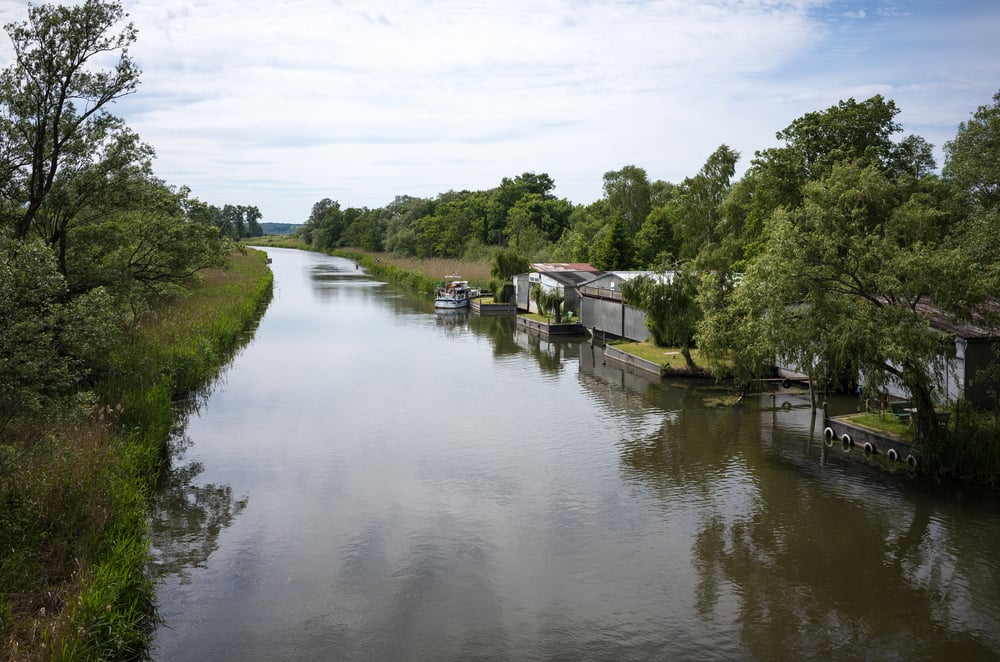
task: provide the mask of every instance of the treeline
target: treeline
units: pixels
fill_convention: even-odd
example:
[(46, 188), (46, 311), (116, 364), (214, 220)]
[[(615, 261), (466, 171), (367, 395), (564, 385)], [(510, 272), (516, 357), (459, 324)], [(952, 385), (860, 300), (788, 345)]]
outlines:
[[(587, 262), (606, 270), (653, 270), (670, 276), (641, 279), (625, 288), (626, 296), (647, 309), (656, 341), (699, 350), (714, 366), (735, 374), (739, 384), (767, 374), (776, 361), (795, 366), (816, 384), (854, 388), (862, 384), (870, 401), (879, 402), (893, 384), (911, 393), (917, 407), (917, 439), (927, 441), (942, 435), (935, 407), (947, 391), (939, 367), (955, 354), (955, 336), (944, 329), (964, 324), (1000, 329), (1000, 92), (987, 104), (979, 107), (944, 146), (946, 160), (939, 172), (931, 144), (918, 135), (900, 136), (896, 103), (877, 95), (861, 102), (851, 99), (798, 118), (776, 134), (781, 145), (756, 152), (741, 178), (733, 177), (741, 155), (724, 144), (709, 155), (700, 171), (678, 183), (651, 180), (643, 168), (631, 165), (604, 174), (604, 198), (585, 206), (554, 197), (554, 181), (546, 174), (527, 173), (503, 180), (494, 190), (446, 192), (431, 200), (401, 196), (382, 209), (344, 208), (328, 198), (317, 203), (299, 233), (305, 242), (322, 249), (350, 246), (408, 256), (490, 258), (502, 247), (532, 261)], [(991, 481), (1000, 481), (1000, 447), (995, 436), (972, 463), (937, 451), (967, 448), (957, 444), (939, 445), (935, 452), (943, 473), (957, 474), (970, 464), (990, 464)], [(1000, 420), (1000, 389), (979, 378), (980, 401), (990, 402)]]
[(0, 72), (0, 649), (6, 659), (136, 659), (144, 654), (151, 630), (154, 587), (148, 575), (147, 499), (163, 460), (175, 399), (210, 375), (268, 296), (270, 286), (263, 260), (243, 278), (243, 289), (214, 304), (200, 319), (188, 319), (169, 337), (146, 339), (151, 314), (191, 288), (210, 267), (226, 267), (240, 237), (262, 234), (257, 207), (233, 204), (218, 208), (193, 198), (187, 188), (171, 186), (153, 175), (154, 150), (108, 109), (114, 101), (137, 91), (140, 73), (128, 52), (138, 33), (117, 1), (88, 0), (72, 6), (26, 5), (27, 20), (4, 26), (13, 46), (13, 61)]

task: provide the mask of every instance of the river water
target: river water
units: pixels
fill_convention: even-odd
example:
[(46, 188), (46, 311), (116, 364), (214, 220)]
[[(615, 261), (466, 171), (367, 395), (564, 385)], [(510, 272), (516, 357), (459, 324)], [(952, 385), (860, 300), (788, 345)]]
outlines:
[[(653, 380), (621, 370), (588, 342), (547, 342), (515, 330), (511, 318), (435, 313), (429, 301), (405, 295), (369, 278), (349, 260), (290, 250), (266, 249), (274, 259), (275, 297), (252, 342), (236, 356), (174, 444), (172, 467), (156, 500), (152, 523), (160, 618), (151, 656), (158, 660), (572, 660), (759, 659), (985, 660), (1000, 657), (1000, 511), (996, 498), (966, 490), (930, 486), (879, 471), (856, 454), (825, 446), (805, 397), (791, 389), (728, 407), (717, 403), (727, 393), (706, 382)], [(831, 404), (842, 411), (856, 406), (851, 400)]]

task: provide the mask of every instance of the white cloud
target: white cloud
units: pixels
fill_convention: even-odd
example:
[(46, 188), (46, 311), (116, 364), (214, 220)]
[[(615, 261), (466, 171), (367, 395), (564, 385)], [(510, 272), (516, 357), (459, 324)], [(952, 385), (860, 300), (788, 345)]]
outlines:
[[(676, 181), (697, 171), (708, 154), (724, 141), (744, 153), (744, 167), (754, 151), (774, 144), (774, 134), (803, 113), (828, 107), (849, 93), (863, 99), (879, 90), (907, 109), (897, 93), (929, 103), (926, 117), (911, 109), (924, 125), (958, 124), (975, 106), (946, 121), (939, 113), (955, 111), (932, 101), (941, 81), (950, 81), (954, 64), (944, 63), (931, 81), (904, 65), (906, 60), (881, 50), (883, 37), (856, 31), (872, 24), (886, 31), (901, 18), (884, 5), (873, 18), (840, 23), (850, 6), (837, 10), (826, 0), (717, 0), (709, 2), (603, 0), (493, 3), (476, 0), (190, 0), (182, 1), (124, 0), (140, 34), (134, 53), (144, 71), (140, 91), (116, 109), (158, 151), (157, 173), (173, 185), (186, 184), (206, 202), (257, 204), (267, 220), (302, 221), (319, 198), (334, 197), (346, 206), (382, 206), (399, 194), (432, 196), (449, 189), (481, 189), (524, 171), (547, 172), (556, 180), (557, 194), (585, 204), (601, 196), (602, 173), (631, 163), (646, 168), (652, 178)], [(981, 61), (980, 82), (999, 79), (995, 51)], [(995, 90), (981, 82), (967, 90), (985, 103)], [(0, 0), (0, 13), (8, 14), (16, 3)]]

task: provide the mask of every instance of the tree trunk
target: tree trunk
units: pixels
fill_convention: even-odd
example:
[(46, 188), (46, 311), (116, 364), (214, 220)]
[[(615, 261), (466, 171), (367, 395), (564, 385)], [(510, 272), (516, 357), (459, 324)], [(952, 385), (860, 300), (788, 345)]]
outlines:
[(693, 360), (691, 356), (690, 348), (686, 345), (681, 347), (681, 353), (685, 360), (687, 369), (692, 372), (696, 370), (697, 367)]
[(919, 442), (926, 441), (932, 438), (937, 431), (938, 425), (934, 403), (930, 389), (926, 386), (924, 380), (919, 378), (913, 378), (914, 372), (920, 371), (905, 370), (903, 375), (910, 374), (912, 379), (904, 379), (904, 384), (910, 392), (916, 411), (915, 427), (916, 431), (915, 440)]

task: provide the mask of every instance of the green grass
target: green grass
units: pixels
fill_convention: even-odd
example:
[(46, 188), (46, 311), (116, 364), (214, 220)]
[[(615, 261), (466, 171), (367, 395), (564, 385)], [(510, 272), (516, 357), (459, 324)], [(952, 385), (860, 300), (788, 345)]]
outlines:
[[(518, 316), (545, 324), (556, 324), (554, 315), (542, 315), (535, 313), (518, 311)], [(564, 315), (561, 324), (569, 324), (576, 323), (580, 320), (574, 316), (570, 318)]]
[[(650, 342), (623, 342), (614, 344), (615, 348), (659, 365), (666, 372), (686, 373), (690, 372), (686, 362), (679, 348), (660, 347)], [(704, 371), (705, 369), (698, 350), (694, 347), (691, 351), (692, 358), (698, 370)]]
[(914, 430), (911, 424), (897, 420), (895, 416), (890, 413), (881, 414), (873, 412), (853, 414), (840, 417), (842, 419), (867, 428), (904, 439), (912, 439)]

